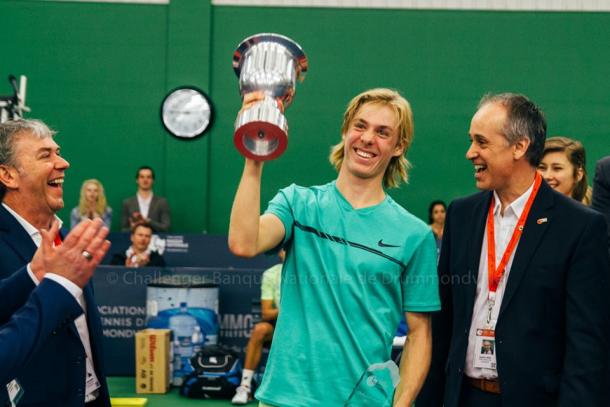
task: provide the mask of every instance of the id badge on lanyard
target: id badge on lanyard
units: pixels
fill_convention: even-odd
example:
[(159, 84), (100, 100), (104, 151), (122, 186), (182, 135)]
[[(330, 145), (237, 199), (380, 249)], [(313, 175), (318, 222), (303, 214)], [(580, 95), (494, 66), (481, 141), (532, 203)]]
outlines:
[(495, 370), (497, 365), (495, 347), (495, 331), (491, 329), (477, 329), (476, 333), (474, 367), (478, 368), (493, 369)]
[(488, 300), (488, 314), (485, 326), (476, 330), (475, 343), (475, 348), (474, 367), (477, 368), (491, 369), (495, 370), (497, 368), (496, 355), (495, 327), (496, 321), (492, 319), (492, 314), (495, 303), (495, 292), (490, 292)]
[(533, 189), (526, 203), (523, 211), (518, 221), (498, 267), (496, 269), (495, 239), (494, 232), (494, 214), (495, 200), (492, 196), (488, 213), (487, 222), (487, 237), (488, 281), (489, 296), (487, 301), (488, 309), (488, 314), (485, 326), (476, 329), (475, 350), (474, 367), (478, 368), (493, 369), (497, 369), (496, 356), (496, 348), (495, 331), (496, 321), (492, 319), (492, 314), (496, 299), (496, 293), (500, 282), (504, 274), (508, 262), (514, 251), (522, 233), (529, 213), (533, 203), (541, 184), (542, 178), (539, 173), (536, 173)]
[(101, 387), (101, 384), (97, 378), (94, 373), (93, 365), (88, 357), (86, 357), (86, 372), (87, 376), (86, 381), (86, 394), (90, 394), (92, 393)]

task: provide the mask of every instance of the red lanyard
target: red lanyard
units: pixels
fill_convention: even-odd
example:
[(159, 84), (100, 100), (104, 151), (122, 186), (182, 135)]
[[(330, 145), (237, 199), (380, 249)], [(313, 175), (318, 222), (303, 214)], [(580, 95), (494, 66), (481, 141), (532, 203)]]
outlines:
[(495, 197), (493, 196), (490, 204), (487, 221), (488, 276), (489, 298), (491, 301), (495, 301), (495, 294), (508, 262), (524, 229), (524, 226), (534, 200), (540, 187), (542, 178), (540, 174), (536, 172), (533, 189), (527, 201), (523, 211), (516, 225), (511, 238), (502, 257), (498, 268), (496, 268), (495, 242), (494, 231), (494, 217)]

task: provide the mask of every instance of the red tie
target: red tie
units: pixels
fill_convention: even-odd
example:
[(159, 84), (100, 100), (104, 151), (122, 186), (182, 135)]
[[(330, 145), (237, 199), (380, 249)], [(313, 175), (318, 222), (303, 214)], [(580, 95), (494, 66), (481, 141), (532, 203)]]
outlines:
[(58, 232), (54, 240), (54, 244), (56, 247), (61, 245), (62, 243), (62, 239), (60, 233)]

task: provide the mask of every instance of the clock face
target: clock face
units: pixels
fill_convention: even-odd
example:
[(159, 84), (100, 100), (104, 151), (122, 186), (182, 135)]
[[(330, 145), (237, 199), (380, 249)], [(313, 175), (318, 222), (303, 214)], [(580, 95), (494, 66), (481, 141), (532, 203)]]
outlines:
[(204, 92), (192, 87), (182, 87), (172, 91), (167, 95), (162, 104), (161, 111), (162, 121), (165, 128), (174, 136), (185, 139), (193, 139), (203, 134), (210, 126), (212, 118), (212, 107), (210, 101)]

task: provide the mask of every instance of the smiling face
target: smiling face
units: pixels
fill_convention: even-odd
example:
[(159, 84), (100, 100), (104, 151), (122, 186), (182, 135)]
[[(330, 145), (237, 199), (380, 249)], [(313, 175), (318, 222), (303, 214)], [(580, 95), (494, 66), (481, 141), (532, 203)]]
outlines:
[[(510, 145), (503, 133), (504, 126), (507, 118), (507, 109), (499, 103), (489, 103), (482, 106), (475, 114), (471, 122), (469, 133), (471, 144), (466, 154), (466, 158), (474, 164), (476, 188), (483, 190), (494, 190), (501, 192), (510, 186), (516, 160), (522, 157), (525, 153), (521, 145)], [(524, 149), (527, 150), (527, 144)]]
[(69, 163), (61, 157), (59, 147), (51, 137), (39, 138), (27, 133), (20, 136), (15, 142), (14, 149), (15, 165), (11, 169), (11, 182), (8, 186), (9, 193), (13, 194), (20, 206), (18, 213), (45, 215), (52, 216), (64, 207), (63, 194), (64, 171), (69, 167)]
[(582, 168), (575, 169), (571, 162), (568, 159), (565, 152), (558, 151), (556, 152), (550, 152), (544, 155), (538, 168), (538, 170), (546, 181), (552, 188), (565, 195), (571, 197), (575, 187), (582, 178), (583, 174)]
[(369, 103), (363, 105), (354, 116), (348, 128), (347, 133), (343, 135), (344, 145), (344, 158), (341, 169), (360, 179), (370, 179), (382, 181), (385, 172), (391, 159), (400, 155), (405, 151), (403, 147), (398, 145), (398, 126), (396, 114), (389, 106), (377, 103)]

